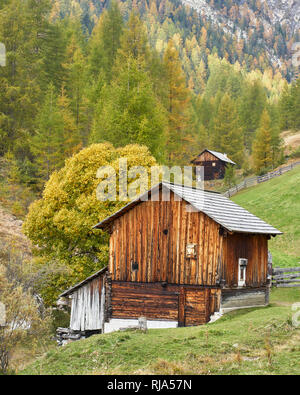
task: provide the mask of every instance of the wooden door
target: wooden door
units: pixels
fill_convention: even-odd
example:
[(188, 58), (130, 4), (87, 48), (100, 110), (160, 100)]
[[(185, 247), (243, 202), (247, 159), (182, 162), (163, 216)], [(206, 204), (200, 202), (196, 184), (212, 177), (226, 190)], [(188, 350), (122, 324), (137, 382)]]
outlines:
[(179, 311), (178, 316), (179, 326), (191, 326), (204, 324), (209, 321), (209, 313), (210, 289), (203, 289), (186, 287), (182, 287), (180, 291), (179, 300)]

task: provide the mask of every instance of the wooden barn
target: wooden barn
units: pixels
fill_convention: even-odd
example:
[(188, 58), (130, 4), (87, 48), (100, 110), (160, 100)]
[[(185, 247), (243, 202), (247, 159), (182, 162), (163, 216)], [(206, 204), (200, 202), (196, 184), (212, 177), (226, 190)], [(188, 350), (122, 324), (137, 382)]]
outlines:
[(104, 229), (110, 233), (110, 251), (108, 268), (103, 269), (60, 295), (72, 299), (71, 326), (72, 330), (87, 331), (96, 330), (107, 332), (132, 325), (136, 325), (139, 317), (146, 317), (149, 328), (162, 328), (206, 324), (214, 313), (243, 307), (268, 305), (268, 239), (282, 233), (219, 193), (163, 182), (154, 188), (130, 203), (114, 214), (96, 225), (94, 229)]
[(223, 179), (225, 175), (226, 166), (231, 165), (235, 165), (237, 164), (230, 159), (224, 154), (206, 149), (200, 153), (191, 163), (195, 166), (202, 166), (204, 169), (204, 181), (212, 180)]

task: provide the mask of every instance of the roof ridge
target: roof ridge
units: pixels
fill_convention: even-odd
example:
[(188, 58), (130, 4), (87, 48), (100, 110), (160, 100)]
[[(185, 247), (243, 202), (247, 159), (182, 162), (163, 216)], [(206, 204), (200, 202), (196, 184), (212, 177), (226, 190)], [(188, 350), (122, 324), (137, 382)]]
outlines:
[(221, 195), (223, 195), (220, 192), (199, 188), (192, 186), (185, 185), (171, 182), (162, 180), (161, 184), (168, 184), (176, 186), (180, 186), (184, 188), (189, 188), (191, 189), (205, 192), (210, 193)]

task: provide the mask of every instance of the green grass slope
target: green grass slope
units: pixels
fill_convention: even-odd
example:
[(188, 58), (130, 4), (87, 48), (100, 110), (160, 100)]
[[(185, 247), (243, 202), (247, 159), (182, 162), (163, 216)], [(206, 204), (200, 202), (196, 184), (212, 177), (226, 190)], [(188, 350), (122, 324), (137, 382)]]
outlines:
[(246, 309), (229, 313), (214, 323), (196, 327), (156, 330), (150, 330), (146, 333), (135, 331), (115, 332), (110, 334), (98, 335), (60, 347), (53, 348), (20, 373), (25, 374), (300, 374), (300, 330), (292, 326), (292, 317), (294, 313), (291, 308), (291, 304), (300, 299), (300, 289), (277, 289), (271, 292), (271, 306), (260, 308)]
[[(300, 374), (300, 330), (292, 326), (292, 317), (295, 313), (291, 307), (292, 303), (300, 301), (300, 289), (272, 289), (270, 307), (246, 309), (229, 313), (214, 323), (196, 327), (158, 330), (149, 330), (146, 334), (135, 330), (94, 336), (88, 339), (75, 342), (59, 348), (54, 346), (45, 354), (19, 373), (24, 374)], [(282, 176), (246, 190), (235, 196), (233, 200), (286, 233), (270, 241), (270, 246), (276, 266), (293, 266), (299, 263), (300, 225), (300, 166)]]
[(300, 165), (293, 170), (271, 180), (245, 190), (234, 196), (232, 200), (285, 233), (270, 240), (269, 245), (270, 250), (273, 256), (273, 261), (275, 266), (283, 267), (300, 266), (300, 172)]

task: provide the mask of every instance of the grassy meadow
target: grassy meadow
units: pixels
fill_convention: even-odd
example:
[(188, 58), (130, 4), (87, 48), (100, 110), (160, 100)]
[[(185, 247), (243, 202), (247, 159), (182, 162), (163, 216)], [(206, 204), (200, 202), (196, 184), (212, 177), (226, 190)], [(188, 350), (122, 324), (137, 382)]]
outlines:
[(294, 313), (291, 308), (292, 303), (300, 301), (300, 289), (276, 289), (271, 292), (270, 306), (266, 307), (238, 310), (227, 314), (214, 323), (195, 327), (189, 327), (172, 329), (150, 330), (146, 333), (138, 331), (127, 331), (93, 336), (87, 339), (74, 342), (62, 347), (54, 347), (23, 370), (18, 374), (163, 374), (296, 374), (300, 374), (300, 329), (292, 326), (292, 317)]
[(287, 267), (300, 266), (300, 165), (293, 170), (288, 172), (281, 176), (242, 191), (233, 197), (232, 200), (280, 230), (285, 234), (272, 238), (269, 243), (269, 247), (273, 257), (274, 267)]

